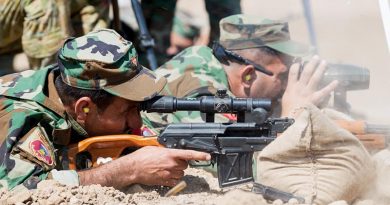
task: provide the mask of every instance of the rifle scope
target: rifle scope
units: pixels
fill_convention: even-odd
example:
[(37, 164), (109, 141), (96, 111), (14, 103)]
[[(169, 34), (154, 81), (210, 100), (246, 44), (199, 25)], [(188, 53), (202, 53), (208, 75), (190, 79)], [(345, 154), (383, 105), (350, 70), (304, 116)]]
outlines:
[(267, 111), (271, 111), (271, 100), (267, 99), (257, 98), (237, 98), (227, 97), (221, 98), (213, 96), (204, 96), (197, 98), (178, 98), (170, 96), (156, 96), (150, 100), (146, 101), (141, 104), (141, 110), (149, 112), (170, 113), (177, 111), (199, 111), (205, 113), (230, 113), (251, 112), (257, 108), (262, 108)]

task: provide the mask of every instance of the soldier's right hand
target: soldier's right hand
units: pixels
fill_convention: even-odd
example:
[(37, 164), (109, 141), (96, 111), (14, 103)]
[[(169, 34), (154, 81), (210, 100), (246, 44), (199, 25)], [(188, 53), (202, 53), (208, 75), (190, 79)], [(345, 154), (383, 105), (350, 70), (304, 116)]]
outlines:
[(189, 160), (199, 160), (201, 161), (210, 160), (211, 156), (207, 153), (190, 150), (169, 149), (160, 147), (151, 147), (144, 147), (130, 154), (121, 157), (111, 162), (90, 170), (79, 172), (80, 182), (82, 185), (91, 184), (100, 184), (104, 186), (112, 186), (117, 188), (121, 188), (135, 183), (149, 185), (154, 185), (173, 186), (177, 184), (183, 176)]

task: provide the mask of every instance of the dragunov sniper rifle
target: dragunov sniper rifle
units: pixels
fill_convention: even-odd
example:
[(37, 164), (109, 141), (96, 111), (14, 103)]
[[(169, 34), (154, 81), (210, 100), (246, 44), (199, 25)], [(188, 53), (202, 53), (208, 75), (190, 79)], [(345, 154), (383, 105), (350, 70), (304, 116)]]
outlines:
[[(95, 137), (89, 138), (69, 147), (68, 154), (71, 169), (81, 169), (96, 166), (99, 157), (105, 158), (109, 157), (114, 159), (118, 157), (132, 149), (137, 149), (143, 146), (162, 146), (167, 148), (196, 150), (210, 153), (212, 158), (209, 164), (201, 164), (208, 167), (211, 164), (217, 166), (217, 174), (220, 187), (226, 187), (254, 181), (252, 167), (254, 151), (260, 151), (275, 139), (278, 133), (285, 131), (295, 120), (288, 118), (267, 118), (267, 113), (271, 108), (271, 101), (267, 99), (241, 98), (233, 98), (227, 95), (225, 90), (219, 90), (215, 96), (205, 96), (198, 98), (178, 98), (166, 96), (159, 96), (143, 103), (141, 107), (144, 111), (152, 112), (169, 113), (181, 110), (192, 111), (200, 111), (206, 114), (206, 123), (182, 123), (170, 124), (163, 129), (159, 136), (147, 137), (131, 135), (120, 135)], [(228, 113), (237, 115), (237, 122), (231, 123), (213, 123), (215, 113)], [(288, 199), (295, 198), (302, 202), (302, 199), (287, 193), (273, 189), (260, 189), (268, 192), (269, 198), (275, 197)], [(256, 117), (256, 121), (249, 122), (245, 122), (246, 115), (255, 113)], [(255, 184), (253, 191), (259, 193), (258, 185)]]

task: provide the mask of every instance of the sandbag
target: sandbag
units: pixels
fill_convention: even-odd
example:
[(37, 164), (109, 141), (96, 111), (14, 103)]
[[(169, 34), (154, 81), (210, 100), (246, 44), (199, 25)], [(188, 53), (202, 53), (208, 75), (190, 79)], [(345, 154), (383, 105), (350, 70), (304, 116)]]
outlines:
[(265, 148), (259, 155), (258, 160), (257, 175), (259, 182), (264, 184), (305, 198), (307, 203), (326, 204), (339, 200), (344, 200), (349, 203), (358, 197), (364, 189), (366, 183), (373, 179), (375, 175), (373, 171), (375, 165), (368, 152), (354, 135), (339, 127), (316, 107), (313, 105), (304, 106), (300, 115), (295, 119), (295, 123), (291, 126), (280, 136)]
[(390, 202), (390, 191), (389, 193), (390, 187), (390, 149), (384, 149), (374, 155), (373, 158), (376, 164), (376, 168), (375, 172), (377, 177), (371, 183), (366, 186), (367, 188), (365, 192), (353, 205), (388, 205)]

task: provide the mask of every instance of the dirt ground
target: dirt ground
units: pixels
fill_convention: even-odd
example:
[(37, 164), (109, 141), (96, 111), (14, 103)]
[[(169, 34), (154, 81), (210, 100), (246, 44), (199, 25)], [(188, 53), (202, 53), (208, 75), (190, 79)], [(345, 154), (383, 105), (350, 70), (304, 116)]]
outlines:
[(165, 197), (164, 196), (168, 189), (163, 187), (145, 187), (138, 185), (131, 186), (124, 190), (120, 191), (110, 187), (101, 187), (100, 185), (82, 186), (67, 186), (59, 184), (55, 181), (49, 180), (44, 181), (38, 184), (38, 189), (31, 191), (30, 190), (9, 192), (4, 190), (0, 190), (0, 204), (32, 204), (36, 205), (41, 204), (132, 204), (152, 205), (159, 204), (180, 205), (184, 204), (225, 205), (241, 204), (245, 205), (254, 204), (268, 204), (261, 195), (254, 194), (248, 191), (251, 187), (248, 185), (239, 186), (234, 189), (227, 189), (223, 190), (218, 187), (218, 181), (209, 173), (200, 169), (190, 168), (186, 170), (186, 175), (183, 180), (188, 184), (186, 188), (175, 196)]

